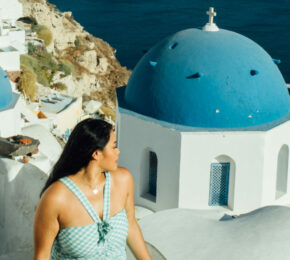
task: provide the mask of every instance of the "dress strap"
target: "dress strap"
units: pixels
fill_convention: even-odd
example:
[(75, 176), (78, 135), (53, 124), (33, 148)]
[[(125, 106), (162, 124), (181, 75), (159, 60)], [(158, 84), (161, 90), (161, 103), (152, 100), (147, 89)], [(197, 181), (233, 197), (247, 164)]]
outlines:
[(103, 221), (109, 218), (110, 214), (110, 199), (111, 183), (111, 179), (110, 172), (105, 172), (106, 176), (105, 188), (104, 192), (103, 209)]
[(95, 210), (92, 206), (91, 204), (81, 190), (77, 187), (75, 183), (67, 177), (64, 177), (59, 179), (59, 181), (61, 181), (80, 201), (89, 214), (95, 222), (101, 222), (101, 221)]

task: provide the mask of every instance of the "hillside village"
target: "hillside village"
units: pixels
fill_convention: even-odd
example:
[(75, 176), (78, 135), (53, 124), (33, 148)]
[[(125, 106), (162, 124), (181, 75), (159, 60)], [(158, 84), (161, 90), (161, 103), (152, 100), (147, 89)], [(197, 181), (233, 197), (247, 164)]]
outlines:
[[(65, 139), (76, 122), (89, 116), (102, 117), (114, 124), (115, 116), (115, 88), (126, 84), (130, 73), (125, 67), (121, 67), (115, 56), (115, 50), (102, 40), (95, 37), (84, 31), (83, 27), (74, 20), (70, 12), (62, 13), (51, 4), (41, 1), (9, 1), (9, 6), (5, 6), (9, 11), (2, 15), (0, 28), (1, 32), (0, 40), (1, 52), (0, 66), (8, 75), (14, 92), (20, 94), (19, 98), (24, 106), (22, 117), (24, 125), (28, 123), (38, 123), (46, 127), (61, 139)], [(70, 123), (65, 123), (63, 118), (69, 118)], [(67, 112), (72, 109), (73, 113)]]
[(32, 235), (31, 228), (35, 207), (38, 202), (40, 190), (46, 180), (49, 173), (60, 154), (73, 127), (80, 121), (89, 117), (104, 119), (115, 125), (115, 88), (126, 84), (131, 72), (120, 65), (115, 56), (116, 51), (104, 41), (89, 34), (73, 18), (70, 12), (62, 13), (54, 6), (45, 1), (24, 1), (13, 0), (6, 2), (0, 1), (0, 133), (0, 259), (32, 259)]

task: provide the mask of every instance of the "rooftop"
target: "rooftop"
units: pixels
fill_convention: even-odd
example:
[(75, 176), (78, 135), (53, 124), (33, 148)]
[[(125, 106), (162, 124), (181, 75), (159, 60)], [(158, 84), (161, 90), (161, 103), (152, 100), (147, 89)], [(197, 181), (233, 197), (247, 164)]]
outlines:
[(64, 110), (65, 109), (77, 99), (61, 95), (55, 93), (48, 96), (46, 96), (40, 99), (40, 102), (44, 105), (39, 109), (43, 112), (47, 113), (56, 114)]
[(146, 216), (139, 221), (145, 240), (157, 248), (166, 259), (196, 259), (203, 260), (214, 259), (218, 260), (227, 259), (237, 260), (252, 259), (261, 259), (265, 260), (282, 259), (290, 259), (290, 249), (289, 245), (290, 239), (290, 224), (289, 220), (290, 216), (290, 208), (279, 206), (268, 206), (234, 218), (226, 215), (222, 217), (219, 212), (208, 210), (172, 209), (162, 211)]

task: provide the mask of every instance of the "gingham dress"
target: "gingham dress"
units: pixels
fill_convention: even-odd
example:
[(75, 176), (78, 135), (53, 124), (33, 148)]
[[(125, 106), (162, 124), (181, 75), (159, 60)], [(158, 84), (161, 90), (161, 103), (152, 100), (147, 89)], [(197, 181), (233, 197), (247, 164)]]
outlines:
[(59, 232), (54, 242), (51, 254), (51, 260), (86, 260), (122, 260), (126, 259), (126, 240), (128, 233), (128, 221), (125, 209), (122, 210), (118, 213), (110, 218), (110, 189), (111, 185), (110, 174), (109, 172), (105, 172), (106, 179), (105, 180), (103, 211), (103, 220), (102, 222), (91, 204), (79, 188), (67, 177), (58, 179), (63, 183), (74, 193), (91, 216), (95, 223), (89, 225), (64, 228), (59, 230)]

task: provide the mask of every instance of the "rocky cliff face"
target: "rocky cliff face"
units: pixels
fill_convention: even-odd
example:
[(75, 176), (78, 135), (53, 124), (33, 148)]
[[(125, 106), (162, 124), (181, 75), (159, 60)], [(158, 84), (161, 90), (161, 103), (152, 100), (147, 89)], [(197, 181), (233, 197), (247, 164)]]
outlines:
[(49, 28), (53, 35), (53, 41), (47, 48), (48, 51), (53, 53), (57, 60), (68, 60), (75, 65), (76, 71), (73, 75), (63, 76), (56, 74), (53, 80), (55, 82), (61, 82), (67, 85), (67, 89), (59, 92), (77, 97), (82, 96), (86, 99), (95, 99), (101, 102), (115, 111), (115, 88), (121, 86), (126, 85), (131, 72), (120, 65), (115, 56), (115, 50), (107, 43), (101, 39), (97, 38), (85, 31), (81, 25), (73, 19), (71, 12), (61, 12), (53, 5), (43, 0), (21, 0), (23, 7), (23, 17), (33, 17), (39, 25), (44, 25)]

